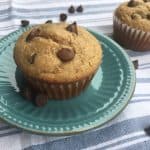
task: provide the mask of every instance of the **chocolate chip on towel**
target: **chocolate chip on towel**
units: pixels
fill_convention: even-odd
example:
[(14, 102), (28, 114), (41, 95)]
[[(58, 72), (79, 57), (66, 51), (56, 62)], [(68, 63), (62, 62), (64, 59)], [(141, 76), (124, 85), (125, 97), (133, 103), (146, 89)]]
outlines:
[(57, 57), (61, 60), (65, 62), (72, 60), (74, 58), (75, 54), (73, 50), (67, 48), (63, 48), (57, 52)]
[(67, 31), (72, 32), (78, 34), (77, 25), (76, 21), (75, 23), (74, 21), (73, 23), (67, 26), (66, 29)]
[(150, 136), (150, 125), (148, 128), (147, 126), (144, 130), (147, 135)]
[(52, 21), (53, 20), (48, 20), (45, 22), (46, 24), (50, 23), (51, 25)]
[(132, 61), (135, 68), (136, 69), (138, 69), (139, 63), (138, 65), (138, 60), (133, 60), (135, 61)]
[(27, 20), (21, 20), (21, 26), (24, 27), (28, 26), (29, 25), (29, 21)]
[(71, 5), (68, 9), (69, 14), (70, 13), (74, 13), (75, 11), (75, 10), (74, 6)]
[(81, 4), (80, 6), (77, 7), (76, 11), (79, 12), (83, 12), (83, 8)]
[(60, 21), (66, 21), (67, 17), (68, 16), (64, 13), (61, 13), (60, 16)]

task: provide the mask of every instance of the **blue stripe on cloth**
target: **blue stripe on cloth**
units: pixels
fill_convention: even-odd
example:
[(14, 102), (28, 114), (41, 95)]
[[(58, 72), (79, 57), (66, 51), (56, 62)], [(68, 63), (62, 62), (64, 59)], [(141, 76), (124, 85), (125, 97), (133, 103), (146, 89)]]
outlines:
[(0, 127), (0, 131), (1, 131), (13, 128), (14, 127), (10, 126), (6, 125), (7, 126)]
[[(68, 7), (64, 6), (66, 7), (56, 7), (58, 6), (51, 8), (39, 8), (41, 7), (37, 8), (31, 8), (33, 9), (29, 8), (20, 8), (22, 7), (18, 8), (14, 7), (11, 6), (5, 9), (0, 9), (0, 13), (1, 15), (12, 11), (15, 11), (19, 13), (31, 13), (29, 12), (33, 13), (38, 12), (38, 13), (44, 11), (44, 12), (46, 11), (50, 12), (53, 11), (51, 12), (56, 11), (63, 11), (67, 12)], [(115, 3), (111, 4), (104, 4), (92, 5), (84, 6), (85, 13), (88, 9), (92, 9), (93, 11), (98, 8), (101, 9), (101, 7), (104, 11), (104, 7), (109, 8), (111, 5), (111, 9), (113, 7), (115, 8), (116, 7), (118, 3)]]
[(133, 98), (134, 97), (149, 97), (150, 95), (150, 94), (134, 94)]
[(143, 99), (143, 98), (139, 100), (134, 100), (129, 102), (129, 103), (133, 103), (144, 102), (150, 102), (150, 99)]
[(136, 144), (133, 145), (126, 148), (122, 148), (121, 150), (150, 150), (150, 141), (144, 141), (144, 142)]
[[(46, 12), (41, 14), (40, 15), (39, 17), (39, 13), (34, 13), (34, 16), (32, 12), (32, 14), (24, 13), (23, 14), (17, 13), (12, 13), (11, 17), (12, 19), (15, 18), (13, 19), (22, 18), (32, 18), (37, 17), (35, 18), (40, 17), (46, 16), (49, 17), (53, 17), (51, 18), (55, 17), (59, 17), (59, 14), (63, 12), (62, 11), (58, 12), (57, 9), (55, 13), (53, 12), (54, 13), (50, 12)], [(106, 10), (93, 11), (87, 12), (82, 15), (80, 14), (68, 15), (68, 17), (72, 17), (83, 16), (81, 17), (88, 15), (93, 15), (98, 14), (102, 15), (102, 13), (111, 13), (111, 10), (110, 10), (104, 9)], [(4, 19), (3, 20), (8, 18), (9, 16), (9, 14), (1, 15), (0, 13), (0, 20)]]
[[(22, 1), (17, 0), (16, 2), (16, 0), (12, 2), (15, 4), (20, 5), (24, 5), (28, 6), (29, 5), (37, 3), (35, 4), (41, 4), (41, 1), (45, 3), (46, 4), (50, 4), (51, 3), (52, 4), (56, 2), (57, 1), (47, 0), (35, 0), (37, 1), (33, 0), (27, 1), (27, 2), (22, 0)], [(70, 2), (73, 6), (74, 2), (79, 2), (77, 3), (81, 4), (86, 2), (88, 4), (91, 0), (82, 0), (78, 1), (72, 0), (64, 0), (63, 2), (65, 3)], [(99, 3), (103, 3), (106, 1), (101, 2), (103, 1), (96, 0), (92, 0), (93, 4), (94, 3), (99, 2)], [(118, 2), (118, 0), (115, 0), (111, 1), (112, 4), (116, 2)], [(57, 0), (58, 5), (61, 1), (62, 3), (62, 0)], [(122, 1), (124, 0), (120, 0), (120, 2)]]
[(129, 56), (133, 57), (140, 56), (145, 56), (150, 54), (150, 52), (148, 51), (140, 53), (142, 52), (130, 51), (132, 50), (126, 52), (130, 55)]
[[(103, 27), (103, 24), (102, 26), (101, 21), (107, 21), (113, 19), (111, 18), (102, 18), (99, 20), (94, 20), (90, 19), (82, 20), (78, 21), (78, 24), (82, 24), (83, 26), (87, 24), (85, 23), (92, 22), (93, 24), (94, 27), (94, 23), (99, 23), (99, 27)], [(19, 26), (20, 28), (20, 25), (13, 25), (11, 26), (5, 26), (0, 28), (0, 31), (4, 31), (7, 30), (5, 31), (12, 30), (12, 28), (14, 32), (14, 28), (16, 31)], [(106, 30), (108, 29), (102, 31), (104, 32), (104, 33), (112, 35), (112, 31), (110, 34), (110, 30)], [(49, 19), (52, 19), (50, 18), (45, 18), (45, 22), (46, 21)], [(31, 22), (30, 23), (30, 24), (31, 25), (36, 25)], [(39, 19), (38, 17), (37, 21)], [(24, 19), (26, 18), (21, 18)]]
[[(144, 64), (140, 64), (140, 66), (144, 66), (147, 65), (145, 66), (149, 65), (150, 65), (150, 63), (142, 63)], [(150, 67), (150, 66), (149, 66), (149, 67)]]
[(150, 69), (150, 66), (147, 66), (143, 67), (138, 68), (141, 70)]
[(0, 2), (0, 6), (9, 5), (11, 4), (11, 0), (2, 0), (4, 1), (1, 0)]
[[(10, 25), (12, 26), (9, 25), (7, 26), (2, 27), (1, 26), (0, 31), (8, 30), (12, 30), (11, 29), (21, 26), (19, 25)], [(20, 22), (20, 24), (21, 24), (21, 23)]]
[(65, 150), (69, 149), (73, 150), (80, 149), (88, 147), (92, 145), (96, 145), (100, 143), (115, 139), (115, 138), (123, 136), (127, 134), (136, 132), (140, 131), (144, 131), (143, 130), (145, 127), (150, 125), (150, 116), (145, 116), (147, 117), (142, 117), (128, 120), (117, 123), (112, 125), (113, 126), (103, 128), (103, 129), (96, 130), (92, 132), (91, 131), (87, 132), (77, 135), (71, 136), (73, 137), (68, 137), (64, 139), (60, 139), (56, 141), (52, 142), (49, 142), (44, 144), (34, 145), (27, 148), (25, 150), (42, 150), (47, 148), (51, 149), (60, 150)]
[[(6, 21), (14, 19), (36, 19), (51, 18), (55, 18), (55, 17), (59, 18), (59, 14), (55, 15), (51, 15), (51, 14), (48, 15), (44, 14), (46, 15), (42, 15), (38, 16), (40, 15), (34, 16), (27, 16), (29, 15), (25, 16), (14, 15), (3, 17), (5, 18), (0, 18), (0, 21)], [(71, 18), (74, 18), (78, 16), (80, 16), (84, 17), (85, 16), (85, 18), (82, 20), (85, 22), (89, 21), (90, 20), (95, 20), (100, 19), (98, 21), (106, 20), (111, 19), (113, 18), (111, 17), (112, 18), (104, 17), (101, 16), (96, 18), (97, 19), (90, 18), (92, 19), (86, 19), (86, 18), (86, 14), (82, 15), (84, 16), (81, 15), (76, 15)], [(95, 13), (94, 11), (94, 13), (93, 16)], [(90, 14), (92, 14), (91, 12)]]
[(5, 126), (0, 127), (0, 138), (3, 137), (12, 135), (17, 134), (22, 132), (22, 129), (14, 128), (14, 127), (9, 125), (5, 125)]
[[(105, 149), (110, 150), (108, 149), (112, 150), (110, 149), (113, 148), (113, 147), (119, 145), (117, 146), (124, 144), (124, 143), (128, 143), (129, 141), (133, 141), (134, 142), (135, 141), (143, 138), (147, 136), (144, 135), (140, 135), (142, 136), (137, 136), (123, 140), (124, 141), (119, 141), (116, 143), (108, 145), (110, 146), (105, 146), (102, 148), (101, 149), (107, 150)], [(129, 147), (131, 146), (127, 146), (126, 149)], [(150, 137), (149, 140), (150, 142)], [(120, 149), (122, 150), (122, 148)], [(143, 150), (142, 148), (141, 150)]]
[(0, 138), (7, 136), (10, 136), (16, 134), (22, 133), (22, 130), (21, 129), (17, 129), (17, 130), (12, 131), (0, 134)]
[(150, 78), (136, 78), (137, 83), (150, 83)]
[[(9, 25), (9, 24), (6, 26), (0, 27), (0, 31), (9, 30), (13, 29), (14, 28), (20, 27), (21, 23), (18, 25)], [(109, 33), (112, 29), (112, 25), (108, 25), (104, 26), (101, 26), (102, 30), (105, 31), (109, 31)], [(32, 25), (35, 25), (31, 23), (33, 22), (31, 22), (29, 23)], [(47, 21), (48, 17), (47, 19), (44, 20)], [(20, 21), (21, 21), (21, 20), (20, 19)], [(95, 21), (96, 23), (96, 20)], [(112, 35), (112, 32), (111, 33)]]

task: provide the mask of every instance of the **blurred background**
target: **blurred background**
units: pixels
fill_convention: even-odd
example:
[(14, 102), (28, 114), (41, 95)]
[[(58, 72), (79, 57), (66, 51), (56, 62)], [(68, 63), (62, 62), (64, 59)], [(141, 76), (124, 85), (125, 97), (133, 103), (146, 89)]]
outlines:
[[(86, 27), (98, 27), (99, 30), (108, 35), (112, 33), (112, 22), (113, 12), (118, 5), (125, 0), (0, 0), (0, 37), (1, 37), (19, 28), (20, 26), (20, 20), (24, 20), (25, 19), (30, 21), (30, 24), (36, 24), (43, 23), (47, 20), (50, 19), (54, 21), (52, 22), (58, 22), (59, 20), (59, 16), (62, 12), (63, 13), (67, 14), (67, 22), (71, 22), (75, 21), (79, 24)], [(75, 9), (79, 6), (81, 5), (83, 8), (83, 12), (82, 12), (68, 13), (68, 8), (72, 5), (73, 5)]]

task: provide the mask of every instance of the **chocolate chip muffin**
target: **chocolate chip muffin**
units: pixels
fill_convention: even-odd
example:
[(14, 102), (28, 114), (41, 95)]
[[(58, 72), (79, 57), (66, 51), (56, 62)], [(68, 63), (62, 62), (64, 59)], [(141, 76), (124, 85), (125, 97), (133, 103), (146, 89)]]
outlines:
[(65, 23), (49, 23), (36, 26), (25, 32), (21, 35), (16, 43), (14, 50), (14, 58), (17, 65), (20, 70), (21, 70), (31, 86), (38, 92), (47, 94), (49, 98), (58, 99), (64, 99), (72, 97), (79, 94), (88, 85), (99, 66), (101, 62), (102, 56), (102, 51), (100, 43), (98, 42), (96, 38), (83, 28), (78, 26), (74, 23), (69, 25)]
[(117, 8), (114, 14), (114, 38), (123, 46), (130, 49), (140, 51), (150, 50), (150, 0), (129, 0), (131, 1), (122, 4)]

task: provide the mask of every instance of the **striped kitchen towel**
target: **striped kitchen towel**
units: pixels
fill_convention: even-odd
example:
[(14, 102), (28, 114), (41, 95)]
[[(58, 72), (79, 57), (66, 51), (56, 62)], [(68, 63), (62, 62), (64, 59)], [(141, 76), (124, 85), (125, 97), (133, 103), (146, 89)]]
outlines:
[[(78, 150), (93, 150), (97, 149), (104, 150), (150, 150), (150, 138), (145, 133), (143, 129), (146, 127), (150, 126), (150, 52), (146, 52), (142, 53), (127, 50), (128, 54), (130, 55), (132, 60), (139, 59), (139, 68), (136, 72), (137, 78), (137, 84), (134, 96), (133, 97), (129, 104), (123, 112), (113, 120), (101, 127), (97, 129), (80, 134), (72, 136), (62, 137), (55, 137), (38, 135), (29, 133), (16, 128), (1, 121), (0, 122), (0, 150), (19, 150), (23, 149), (30, 150)], [(75, 20), (81, 25), (95, 30), (99, 32), (102, 32), (107, 35), (112, 35), (112, 18), (114, 9), (125, 0), (56, 0), (0, 0), (0, 38), (17, 29), (20, 27), (20, 20), (25, 19), (30, 20), (30, 23), (33, 24), (44, 23), (46, 20), (51, 19), (55, 22), (59, 21), (59, 14), (63, 12), (67, 14), (67, 10), (70, 5), (79, 6), (81, 3), (84, 7), (84, 12), (82, 13), (68, 14), (68, 21), (71, 22)]]

